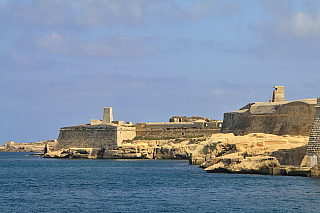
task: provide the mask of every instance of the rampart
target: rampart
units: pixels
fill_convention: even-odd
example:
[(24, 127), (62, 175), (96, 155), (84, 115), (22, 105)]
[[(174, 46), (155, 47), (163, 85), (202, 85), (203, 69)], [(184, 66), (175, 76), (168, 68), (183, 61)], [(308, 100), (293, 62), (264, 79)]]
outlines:
[(172, 137), (176, 138), (183, 137), (210, 136), (215, 133), (219, 133), (221, 130), (221, 121), (213, 121), (209, 122), (199, 121), (193, 122), (175, 122), (153, 123), (138, 123), (135, 125), (136, 127), (137, 136), (150, 137)]

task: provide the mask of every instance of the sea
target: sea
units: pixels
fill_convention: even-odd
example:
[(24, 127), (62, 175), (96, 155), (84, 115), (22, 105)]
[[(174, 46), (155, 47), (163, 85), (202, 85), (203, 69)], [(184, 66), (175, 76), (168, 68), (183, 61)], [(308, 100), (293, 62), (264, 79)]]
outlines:
[(189, 165), (188, 161), (176, 160), (113, 160), (109, 159), (99, 160), (53, 159), (44, 159), (37, 156), (28, 156), (32, 153), (11, 153), (1, 152), (0, 157), (0, 212), (320, 212), (320, 178), (234, 174), (207, 173), (196, 165)]

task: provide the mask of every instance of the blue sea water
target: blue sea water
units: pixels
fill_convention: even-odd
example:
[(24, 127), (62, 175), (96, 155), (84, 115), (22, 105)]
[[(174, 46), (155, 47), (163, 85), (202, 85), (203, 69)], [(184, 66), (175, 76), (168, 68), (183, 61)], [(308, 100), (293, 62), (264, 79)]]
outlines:
[(0, 212), (320, 212), (320, 179), (316, 178), (279, 176), (221, 174), (207, 173), (196, 166), (189, 165), (187, 161), (159, 160), (92, 160), (44, 159), (34, 156), (27, 156), (28, 153), (0, 153)]

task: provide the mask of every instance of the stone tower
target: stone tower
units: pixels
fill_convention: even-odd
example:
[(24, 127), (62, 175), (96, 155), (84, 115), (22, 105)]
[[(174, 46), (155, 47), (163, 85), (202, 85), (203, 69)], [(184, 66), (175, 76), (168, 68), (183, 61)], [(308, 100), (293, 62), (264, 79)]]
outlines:
[(317, 164), (320, 160), (320, 97), (318, 98), (317, 99), (317, 105), (315, 106), (316, 110), (314, 121), (310, 135), (308, 143), (307, 148), (306, 154), (300, 166), (303, 167), (312, 167)]
[(272, 102), (276, 102), (285, 101), (285, 95), (284, 86), (274, 86), (275, 91), (274, 89), (273, 94)]
[(112, 123), (113, 119), (112, 107), (105, 107), (103, 113), (103, 121), (101, 122), (106, 123)]

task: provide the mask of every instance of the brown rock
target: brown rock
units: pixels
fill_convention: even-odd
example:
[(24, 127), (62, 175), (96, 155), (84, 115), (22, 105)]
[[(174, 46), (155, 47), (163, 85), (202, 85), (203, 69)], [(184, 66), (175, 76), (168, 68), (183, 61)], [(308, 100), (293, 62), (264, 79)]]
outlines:
[(316, 164), (318, 165), (313, 166), (310, 171), (310, 175), (313, 177), (320, 177), (320, 164)]

